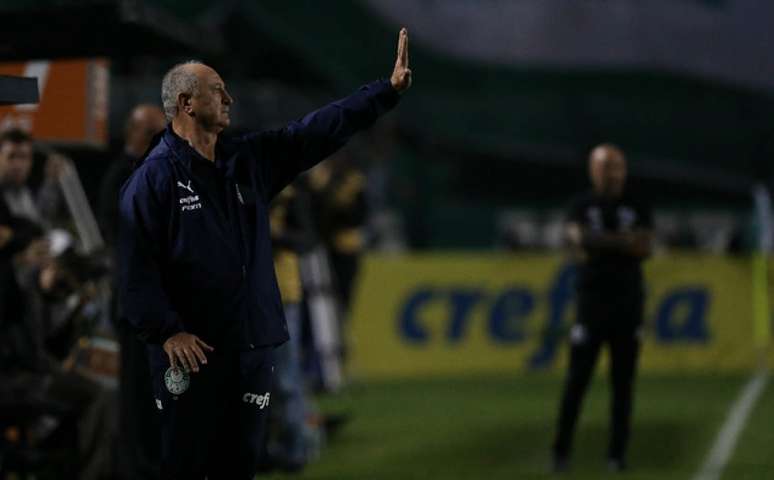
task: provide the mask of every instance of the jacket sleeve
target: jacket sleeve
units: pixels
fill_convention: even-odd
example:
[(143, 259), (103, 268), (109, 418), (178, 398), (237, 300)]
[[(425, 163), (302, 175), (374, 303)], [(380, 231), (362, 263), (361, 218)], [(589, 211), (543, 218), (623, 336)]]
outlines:
[(163, 286), (164, 251), (166, 250), (170, 208), (174, 208), (164, 187), (156, 185), (150, 180), (147, 169), (141, 169), (127, 182), (121, 192), (119, 204), (119, 266), (121, 301), (124, 312), (129, 321), (139, 332), (139, 337), (149, 343), (163, 343), (169, 337), (184, 330), (181, 320), (171, 304)]
[(388, 80), (379, 80), (366, 85), (351, 95), (332, 103), (297, 120), (278, 130), (249, 134), (246, 137), (259, 161), (258, 168), (259, 181), (266, 195), (265, 201), (269, 201), (299, 174), (315, 165), (337, 151), (356, 133), (371, 126), (377, 118), (396, 106), (400, 97)]

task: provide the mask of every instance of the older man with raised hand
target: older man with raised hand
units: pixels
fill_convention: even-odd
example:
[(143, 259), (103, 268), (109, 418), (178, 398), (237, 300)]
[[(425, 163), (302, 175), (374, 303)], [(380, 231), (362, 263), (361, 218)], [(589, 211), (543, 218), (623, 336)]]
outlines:
[(271, 401), (272, 349), (289, 338), (273, 267), (268, 211), (269, 201), (300, 173), (340, 149), (355, 133), (366, 128), (398, 103), (400, 94), (412, 84), (408, 63), (408, 34), (404, 28), (399, 34), (398, 53), (391, 79), (372, 82), (352, 94), (278, 130), (233, 137), (220, 133), (230, 124), (229, 111), (234, 101), (217, 71), (201, 63), (189, 62), (174, 66), (162, 80), (162, 98), (169, 126), (124, 186), (120, 198), (120, 250), (123, 303), (127, 317), (148, 343), (156, 403), (162, 417), (162, 478), (251, 479), (256, 470), (263, 444), (267, 413)]

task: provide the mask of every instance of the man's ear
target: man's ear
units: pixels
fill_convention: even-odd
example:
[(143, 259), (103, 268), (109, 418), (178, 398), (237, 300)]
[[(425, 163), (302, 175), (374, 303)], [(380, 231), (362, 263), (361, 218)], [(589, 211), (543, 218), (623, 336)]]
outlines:
[(192, 95), (185, 93), (179, 93), (177, 101), (179, 111), (184, 113), (190, 116), (194, 116), (192, 104)]

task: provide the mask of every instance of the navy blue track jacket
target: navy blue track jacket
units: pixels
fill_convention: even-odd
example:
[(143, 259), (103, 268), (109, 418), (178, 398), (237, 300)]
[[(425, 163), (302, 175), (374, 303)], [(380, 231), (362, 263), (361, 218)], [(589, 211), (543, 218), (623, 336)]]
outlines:
[(197, 177), (191, 163), (204, 159), (168, 126), (143, 162), (124, 185), (120, 195), (120, 226), (119, 249), (122, 303), (125, 315), (148, 343), (160, 344), (176, 333), (183, 331), (194, 334), (212, 346), (243, 350), (279, 344), (289, 339), (273, 265), (268, 213), (270, 200), (299, 174), (327, 157), (344, 145), (353, 134), (373, 124), (377, 118), (397, 104), (399, 96), (387, 79), (366, 85), (348, 97), (332, 103), (281, 129), (232, 137), (220, 134), (216, 147), (216, 168), (222, 173), (223, 188), (212, 189), (212, 183)]

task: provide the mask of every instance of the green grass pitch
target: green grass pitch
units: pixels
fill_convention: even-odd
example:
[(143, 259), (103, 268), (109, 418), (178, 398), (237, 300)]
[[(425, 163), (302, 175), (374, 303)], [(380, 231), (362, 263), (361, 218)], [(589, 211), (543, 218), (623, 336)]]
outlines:
[[(298, 475), (287, 477), (277, 474), (270, 477), (274, 479), (295, 478), (301, 480), (376, 480), (413, 479), (484, 480), (546, 478), (588, 479), (624, 478), (631, 479), (691, 479), (699, 467), (739, 390), (747, 378), (743, 375), (713, 376), (641, 376), (637, 383), (635, 418), (629, 456), (630, 470), (623, 475), (607, 473), (605, 461), (609, 391), (607, 381), (600, 373), (588, 392), (576, 437), (571, 472), (561, 476), (548, 475), (549, 452), (562, 380), (559, 375), (511, 375), (370, 382), (352, 386), (343, 394), (322, 400), (322, 411), (353, 413), (354, 418), (324, 450), (322, 458)], [(758, 403), (724, 475), (724, 479), (774, 479), (774, 388), (770, 385)]]

